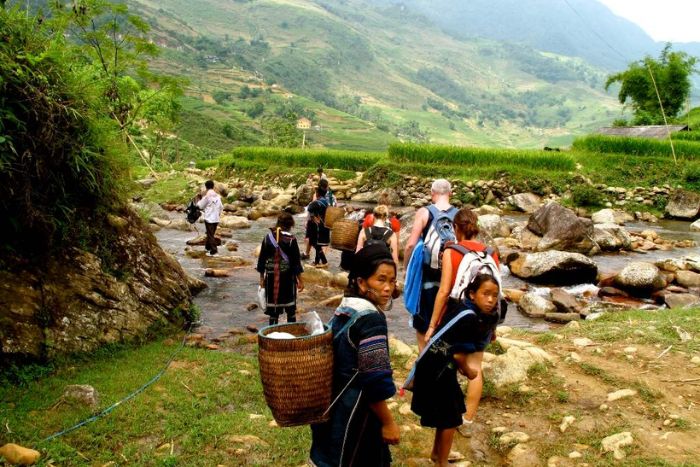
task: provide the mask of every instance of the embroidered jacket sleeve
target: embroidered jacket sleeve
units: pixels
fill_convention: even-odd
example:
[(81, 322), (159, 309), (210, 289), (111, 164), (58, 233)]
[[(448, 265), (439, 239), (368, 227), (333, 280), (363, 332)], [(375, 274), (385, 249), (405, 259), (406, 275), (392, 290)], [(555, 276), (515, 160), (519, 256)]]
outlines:
[(372, 313), (360, 319), (351, 329), (350, 338), (357, 345), (358, 353), (358, 379), (368, 401), (372, 403), (388, 399), (395, 394), (396, 389), (392, 376), (392, 372), (389, 354), (386, 319), (380, 313)]

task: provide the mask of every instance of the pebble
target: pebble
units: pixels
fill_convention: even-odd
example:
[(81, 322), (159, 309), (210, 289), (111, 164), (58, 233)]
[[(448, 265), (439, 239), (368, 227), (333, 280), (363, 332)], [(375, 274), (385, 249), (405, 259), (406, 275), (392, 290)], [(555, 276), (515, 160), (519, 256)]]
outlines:
[(398, 408), (398, 403), (396, 402), (390, 402), (387, 406), (389, 410), (394, 410), (397, 406)]
[(577, 338), (573, 340), (573, 344), (578, 347), (585, 347), (594, 345), (594, 343), (591, 339), (587, 338)]
[(567, 456), (571, 459), (577, 459), (583, 457), (583, 456), (580, 452), (576, 451), (573, 451)]
[(575, 420), (575, 416), (565, 416), (562, 421), (561, 425), (560, 426), (560, 431), (563, 433), (572, 425)]
[(574, 352), (572, 352), (569, 356), (570, 359), (575, 362), (578, 363), (582, 361), (581, 357), (576, 353)]
[(254, 420), (263, 419), (264, 417), (263, 415), (257, 414), (249, 414), (249, 418), (250, 420)]
[(507, 430), (507, 428), (503, 426), (500, 426), (492, 428), (492, 433), (494, 433), (501, 434), (506, 432)]
[(635, 347), (627, 347), (622, 351), (626, 354), (634, 354), (637, 352), (637, 348)]
[(411, 409), (409, 404), (407, 403), (403, 403), (399, 409), (399, 413), (403, 415), (407, 415), (411, 413)]
[(572, 329), (580, 329), (580, 325), (578, 321), (571, 321), (564, 326), (564, 327)]
[(696, 365), (700, 365), (700, 356), (693, 356), (695, 357), (691, 358), (691, 363)]
[(623, 398), (635, 396), (637, 394), (637, 390), (627, 389), (623, 389), (607, 394), (607, 402), (612, 402)]
[(625, 457), (625, 452), (620, 448), (631, 445), (634, 443), (633, 435), (629, 432), (621, 432), (604, 438), (601, 442), (603, 452), (613, 452), (614, 458), (619, 461)]
[(668, 426), (672, 423), (670, 419), (666, 419), (665, 421), (664, 419), (663, 426)]
[(503, 434), (499, 439), (500, 444), (524, 443), (530, 440), (530, 436), (523, 432), (510, 432)]
[(278, 427), (277, 421), (273, 420), (269, 422), (268, 426), (271, 427)]
[(609, 408), (610, 407), (606, 404), (602, 404), (599, 406), (599, 410), (602, 411), (607, 411)]
[(37, 462), (40, 457), (40, 453), (35, 450), (26, 448), (22, 446), (13, 443), (9, 443), (0, 447), (0, 456), (2, 457), (11, 464), (22, 465), (32, 465)]
[(250, 376), (251, 374), (251, 372), (247, 370), (238, 370), (239, 374), (246, 376)]

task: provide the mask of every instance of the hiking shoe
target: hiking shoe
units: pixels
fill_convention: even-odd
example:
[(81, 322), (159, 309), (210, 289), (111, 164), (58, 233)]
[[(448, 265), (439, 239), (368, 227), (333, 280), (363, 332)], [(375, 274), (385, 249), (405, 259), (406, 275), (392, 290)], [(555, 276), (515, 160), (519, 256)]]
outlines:
[(457, 431), (463, 436), (467, 438), (473, 437), (472, 436), (474, 428), (474, 423), (473, 421), (469, 421), (463, 418), (463, 424), (457, 428)]

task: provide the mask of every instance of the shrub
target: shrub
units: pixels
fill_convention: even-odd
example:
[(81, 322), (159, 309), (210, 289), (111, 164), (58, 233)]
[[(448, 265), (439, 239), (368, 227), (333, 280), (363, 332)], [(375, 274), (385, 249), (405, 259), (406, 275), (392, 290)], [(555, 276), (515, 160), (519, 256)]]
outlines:
[[(665, 156), (672, 157), (673, 153), (670, 144), (668, 140), (659, 140), (648, 138), (625, 137), (594, 135), (590, 135), (581, 138), (577, 138), (573, 143), (572, 148), (579, 151), (588, 151), (599, 153), (626, 154), (636, 156)], [(696, 159), (700, 159), (700, 142), (691, 141), (675, 140), (674, 145), (675, 153), (677, 158), (691, 160)]]
[(577, 206), (596, 207), (602, 205), (604, 201), (604, 197), (598, 189), (590, 185), (584, 184), (582, 185), (578, 185), (572, 188), (572, 202)]

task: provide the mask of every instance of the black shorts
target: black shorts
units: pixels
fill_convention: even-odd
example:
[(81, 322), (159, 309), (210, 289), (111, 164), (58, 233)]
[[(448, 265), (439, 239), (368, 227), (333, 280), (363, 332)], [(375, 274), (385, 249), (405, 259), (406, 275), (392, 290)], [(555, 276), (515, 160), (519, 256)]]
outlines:
[(308, 239), (310, 245), (315, 245), (317, 240), (317, 234), (318, 230), (316, 225), (314, 221), (309, 218), (307, 221), (306, 226), (305, 238)]
[(418, 313), (413, 316), (413, 323), (412, 325), (414, 329), (422, 334), (426, 333), (430, 324), (431, 319), (435, 302), (439, 288), (439, 284), (435, 286), (427, 289), (422, 289), (421, 292)]

